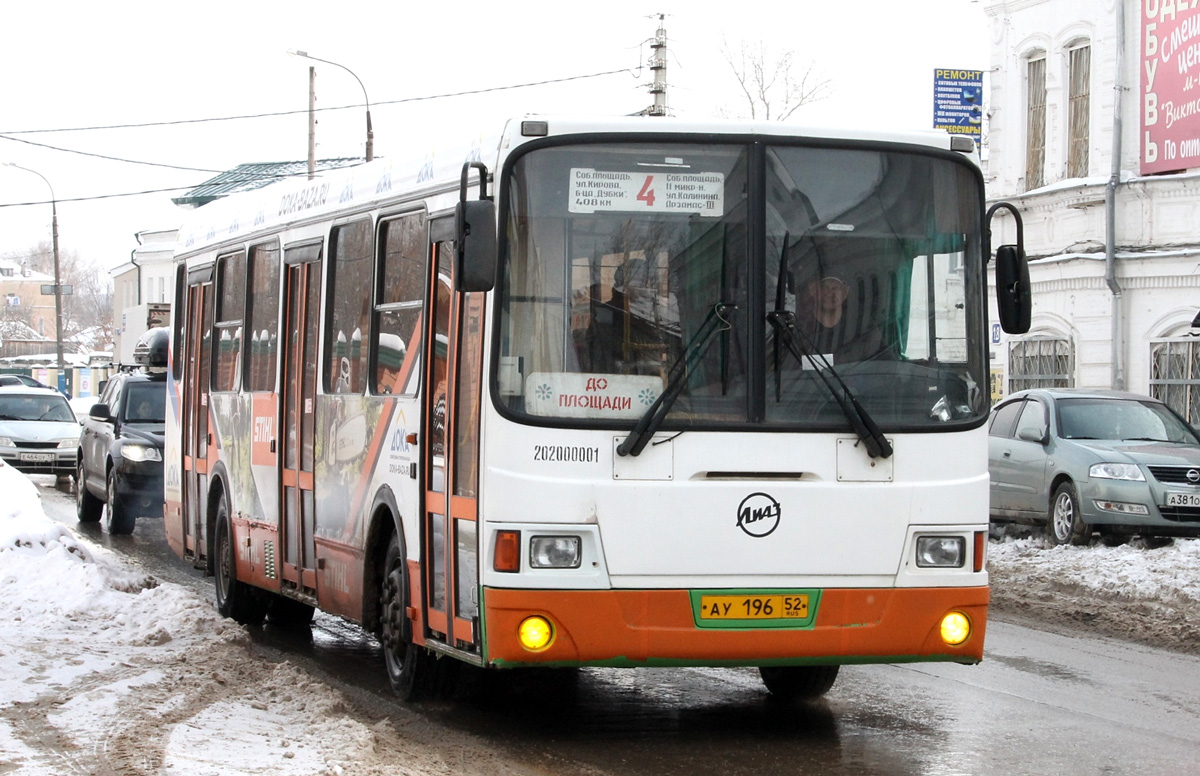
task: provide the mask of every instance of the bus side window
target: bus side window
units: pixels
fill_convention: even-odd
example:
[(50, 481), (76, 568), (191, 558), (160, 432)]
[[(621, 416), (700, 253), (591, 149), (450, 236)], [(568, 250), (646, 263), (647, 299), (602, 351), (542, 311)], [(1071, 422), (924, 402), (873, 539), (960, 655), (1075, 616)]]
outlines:
[(365, 367), (368, 353), (363, 341), (368, 334), (371, 298), (372, 242), (370, 218), (335, 227), (331, 231), (328, 299), (329, 310), (325, 349), (329, 359), (325, 373), (324, 387), (327, 393), (362, 393), (365, 383)]
[(421, 211), (386, 221), (380, 225), (379, 253), (374, 315), (373, 363), (372, 392), (379, 394), (415, 394), (419, 382), (420, 342), (427, 246), (425, 213)]
[(238, 388), (240, 376), (240, 359), (244, 309), (246, 298), (245, 253), (239, 252), (219, 257), (217, 263), (218, 298), (215, 329), (217, 344), (215, 356), (216, 368), (212, 375), (212, 391), (233, 391)]

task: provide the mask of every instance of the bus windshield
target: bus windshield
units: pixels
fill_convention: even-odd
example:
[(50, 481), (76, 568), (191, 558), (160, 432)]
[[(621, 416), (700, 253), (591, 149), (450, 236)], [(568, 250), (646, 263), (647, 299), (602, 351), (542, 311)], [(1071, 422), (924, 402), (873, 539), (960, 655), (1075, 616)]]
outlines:
[(506, 183), (497, 392), (506, 412), (526, 422), (629, 429), (670, 386), (670, 410), (662, 427), (846, 428), (849, 421), (832, 392), (848, 390), (880, 427), (892, 430), (932, 430), (978, 422), (986, 413), (982, 243), (982, 183), (976, 170), (956, 157), (889, 147), (616, 142), (536, 148), (515, 159)]

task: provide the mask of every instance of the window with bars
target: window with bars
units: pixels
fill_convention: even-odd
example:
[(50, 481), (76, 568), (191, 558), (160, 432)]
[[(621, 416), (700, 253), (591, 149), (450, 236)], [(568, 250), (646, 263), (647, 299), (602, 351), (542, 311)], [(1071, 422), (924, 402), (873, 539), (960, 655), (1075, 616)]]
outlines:
[(1073, 387), (1073, 354), (1069, 338), (1037, 337), (1009, 342), (1009, 392), (1035, 388)]
[(1090, 45), (1081, 45), (1069, 51), (1069, 89), (1068, 166), (1067, 173), (1070, 178), (1085, 177), (1088, 173), (1089, 160), (1090, 70)]
[(1026, 190), (1037, 189), (1045, 184), (1046, 106), (1046, 58), (1043, 56), (1028, 60), (1027, 71), (1027, 134)]
[(1200, 338), (1191, 337), (1151, 341), (1151, 371), (1149, 390), (1151, 396), (1164, 402), (1192, 424), (1200, 421)]

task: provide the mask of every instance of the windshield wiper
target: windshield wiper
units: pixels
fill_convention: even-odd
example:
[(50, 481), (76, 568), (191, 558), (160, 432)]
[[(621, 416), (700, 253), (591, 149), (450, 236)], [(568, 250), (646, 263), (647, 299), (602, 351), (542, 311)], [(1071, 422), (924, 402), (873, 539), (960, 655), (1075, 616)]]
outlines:
[(668, 372), (668, 378), (663, 390), (643, 415), (627, 437), (616, 449), (619, 456), (638, 456), (660, 426), (681, 392), (692, 367), (701, 360), (717, 333), (727, 331), (732, 327), (725, 313), (736, 309), (736, 304), (718, 301), (710, 311), (679, 358)]
[[(862, 442), (866, 445), (868, 454), (872, 458), (888, 458), (893, 454), (893, 448), (867, 411), (863, 408), (844, 381), (823, 354), (817, 353), (813, 343), (796, 327), (795, 314), (784, 309), (787, 279), (786, 258), (790, 233), (785, 233), (780, 260), (776, 294), (776, 309), (765, 316), (776, 333), (776, 387), (778, 396), (781, 378), (778, 354), (778, 347), (781, 342), (793, 355), (802, 368), (806, 359), (812, 366), (841, 409)], [(802, 341), (805, 350), (800, 349), (797, 339)], [(830, 381), (830, 377), (837, 382), (836, 386)]]
[[(861, 405), (837, 372), (822, 354), (816, 354), (811, 344), (796, 327), (794, 314), (788, 311), (777, 311), (767, 313), (767, 319), (776, 332), (776, 336), (793, 355), (802, 366), (806, 359), (812, 366), (838, 405), (860, 439), (866, 446), (870, 458), (886, 458), (892, 456), (893, 448), (868, 412)], [(803, 339), (804, 348), (803, 352), (797, 343), (797, 338)]]

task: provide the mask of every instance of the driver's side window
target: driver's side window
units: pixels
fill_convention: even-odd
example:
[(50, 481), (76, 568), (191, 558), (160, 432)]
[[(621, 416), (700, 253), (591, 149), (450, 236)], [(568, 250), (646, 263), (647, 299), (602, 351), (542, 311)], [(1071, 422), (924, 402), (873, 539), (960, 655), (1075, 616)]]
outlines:
[(1038, 437), (1044, 436), (1046, 425), (1045, 410), (1043, 404), (1036, 400), (1028, 400), (1018, 420), (1014, 433), (1017, 438), (1021, 438), (1022, 431), (1026, 429), (1032, 430)]

